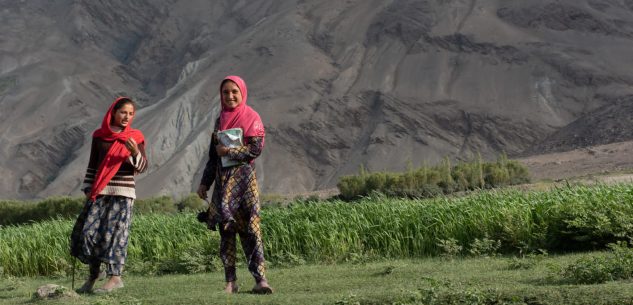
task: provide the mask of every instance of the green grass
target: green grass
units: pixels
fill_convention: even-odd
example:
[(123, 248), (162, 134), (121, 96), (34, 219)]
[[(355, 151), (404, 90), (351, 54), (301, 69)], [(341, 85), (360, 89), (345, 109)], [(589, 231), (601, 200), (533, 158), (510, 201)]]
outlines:
[[(321, 203), (297, 203), (285, 208), (267, 208), (262, 211), (262, 225), (267, 260), (274, 265), (298, 265), (306, 263), (359, 261), (368, 258), (419, 258), (444, 254), (447, 248), (455, 249), (456, 254), (488, 251), (486, 245), (498, 247), (500, 253), (515, 253), (526, 250), (545, 249), (551, 252), (556, 251), (603, 249), (607, 244), (633, 236), (633, 185), (567, 187), (544, 192), (522, 192), (514, 190), (477, 192), (469, 196), (449, 198), (445, 197), (427, 200), (413, 200), (395, 199), (379, 196), (352, 203), (340, 201)], [(128, 271), (145, 274), (188, 273), (217, 270), (218, 233), (207, 230), (202, 224), (196, 222), (194, 214), (179, 213), (174, 215), (159, 214), (139, 215), (134, 217), (130, 238)], [(73, 220), (52, 220), (28, 225), (0, 227), (0, 264), (5, 274), (18, 276), (67, 274), (70, 269), (70, 258), (68, 254), (68, 239)]]
[[(74, 301), (38, 301), (34, 304), (544, 304), (633, 304), (633, 280), (615, 281), (594, 285), (571, 285), (560, 279), (555, 270), (570, 264), (587, 255), (603, 255), (601, 253), (545, 256), (528, 269), (512, 269), (510, 258), (484, 258), (448, 260), (438, 259), (386, 260), (359, 264), (309, 265), (287, 268), (271, 268), (268, 273), (270, 282), (276, 290), (275, 294), (266, 296), (252, 295), (244, 292), (231, 296), (222, 293), (223, 275), (219, 272), (189, 275), (145, 276), (123, 276), (127, 287), (109, 295), (85, 295)], [(44, 278), (12, 278), (0, 279), (0, 304), (26, 304), (38, 286), (48, 283), (53, 283), (70, 287), (70, 277)], [(253, 283), (244, 266), (240, 266), (238, 274), (238, 282), (243, 291), (250, 289)]]

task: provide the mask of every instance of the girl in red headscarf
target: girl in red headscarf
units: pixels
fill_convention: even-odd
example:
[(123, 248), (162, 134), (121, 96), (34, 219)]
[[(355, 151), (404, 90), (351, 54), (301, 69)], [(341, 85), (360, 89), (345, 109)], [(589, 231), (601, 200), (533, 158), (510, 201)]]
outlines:
[[(204, 200), (211, 186), (215, 181), (210, 207), (200, 220), (205, 221), (210, 229), (215, 230), (219, 225), (220, 237), (220, 255), (224, 265), (226, 284), (225, 290), (228, 294), (237, 292), (235, 260), (236, 260), (236, 234), (240, 234), (240, 240), (248, 262), (248, 268), (256, 283), (252, 291), (256, 293), (268, 294), (273, 292), (265, 277), (265, 264), (260, 224), (260, 210), (259, 193), (253, 160), (261, 154), (264, 144), (265, 131), (260, 116), (246, 104), (248, 93), (245, 82), (239, 76), (228, 76), (221, 82), (220, 91), (222, 110), (216, 122), (209, 151), (209, 157), (197, 193)], [(229, 129), (240, 129), (242, 134), (242, 143), (231, 147), (223, 145), (220, 134)]]
[(123, 287), (121, 274), (127, 254), (127, 248), (135, 191), (134, 175), (143, 172), (147, 167), (144, 136), (140, 131), (130, 128), (137, 108), (131, 99), (123, 97), (115, 100), (104, 117), (100, 128), (93, 133), (90, 157), (82, 189), (88, 198), (74, 226), (70, 240), (71, 254), (90, 267), (90, 276), (78, 292), (91, 292), (99, 275), (101, 263), (105, 264), (109, 279), (102, 287), (94, 292), (107, 292)]

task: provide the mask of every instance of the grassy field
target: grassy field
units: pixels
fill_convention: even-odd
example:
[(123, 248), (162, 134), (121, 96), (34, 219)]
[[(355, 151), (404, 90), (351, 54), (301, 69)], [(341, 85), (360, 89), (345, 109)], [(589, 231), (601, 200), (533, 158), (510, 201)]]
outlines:
[[(126, 289), (109, 295), (87, 295), (77, 299), (36, 303), (119, 304), (531, 304), (633, 304), (633, 250), (628, 243), (633, 235), (633, 184), (623, 185), (563, 186), (544, 191), (496, 190), (475, 192), (457, 197), (453, 196), (422, 200), (396, 199), (374, 194), (356, 202), (334, 201), (297, 201), (286, 207), (268, 207), (262, 210), (262, 227), (270, 269), (269, 279), (278, 292), (271, 296), (258, 296), (245, 293), (230, 297), (221, 292), (223, 284), (222, 267), (218, 257), (218, 235), (196, 221), (193, 213), (152, 213), (134, 216), (126, 270)], [(68, 238), (73, 220), (61, 218), (21, 225), (0, 226), (0, 304), (28, 304), (36, 288), (45, 283), (55, 283), (69, 287), (73, 261), (68, 254)], [(246, 292), (252, 284), (242, 263), (239, 283)], [(78, 269), (78, 279), (86, 275), (84, 266)], [(586, 250), (605, 250), (591, 253)]]
[(531, 261), (527, 269), (517, 268), (517, 259), (497, 258), (386, 260), (356, 264), (308, 265), (286, 268), (273, 268), (268, 271), (269, 280), (276, 290), (275, 294), (263, 296), (246, 293), (252, 287), (252, 279), (243, 266), (239, 268), (238, 281), (243, 291), (236, 295), (227, 295), (222, 292), (223, 277), (221, 272), (186, 275), (146, 276), (125, 276), (126, 287), (108, 295), (83, 295), (79, 298), (50, 301), (32, 301), (31, 295), (40, 284), (53, 283), (70, 287), (70, 277), (46, 278), (26, 278), (6, 277), (0, 281), (0, 304), (108, 304), (532, 304), (633, 304), (633, 280), (615, 281), (592, 285), (572, 285), (560, 277), (557, 270), (589, 255), (601, 256), (605, 253), (586, 253), (557, 256), (552, 255), (539, 258), (523, 258)]
[[(268, 260), (275, 266), (287, 266), (325, 262), (329, 263), (354, 262), (377, 258), (392, 259), (421, 258), (445, 254), (476, 255), (483, 253), (498, 253), (511, 254), (542, 249), (552, 252), (603, 249), (607, 244), (633, 236), (633, 185), (615, 185), (617, 186), (567, 187), (544, 192), (492, 191), (479, 192), (463, 197), (447, 197), (425, 200), (403, 200), (380, 196), (351, 203), (339, 201), (315, 203), (306, 202), (293, 204), (285, 208), (267, 208), (262, 211), (262, 226)], [(174, 215), (155, 214), (134, 216), (129, 246), (128, 271), (143, 275), (174, 273), (200, 273), (220, 269), (217, 252), (219, 236), (196, 221), (194, 214), (179, 213)], [(0, 227), (0, 266), (5, 275), (28, 276), (68, 274), (72, 261), (68, 253), (68, 238), (73, 221), (60, 219), (17, 226)]]

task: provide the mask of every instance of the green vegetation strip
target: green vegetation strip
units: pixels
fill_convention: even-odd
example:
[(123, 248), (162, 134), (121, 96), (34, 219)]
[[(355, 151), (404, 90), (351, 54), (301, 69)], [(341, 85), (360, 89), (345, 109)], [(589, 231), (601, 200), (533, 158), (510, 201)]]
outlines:
[(275, 290), (275, 294), (263, 296), (247, 293), (254, 283), (245, 267), (238, 268), (238, 282), (241, 289), (237, 295), (227, 295), (222, 292), (224, 277), (222, 272), (186, 275), (144, 276), (125, 274), (124, 279), (126, 287), (110, 294), (86, 294), (77, 299), (66, 299), (34, 302), (31, 295), (41, 285), (52, 283), (71, 288), (71, 277), (10, 277), (0, 278), (0, 304), (153, 304), (264, 304), (287, 305), (306, 304), (351, 304), (376, 305), (380, 304), (471, 305), (537, 305), (553, 305), (566, 304), (585, 305), (630, 304), (633, 299), (633, 281), (615, 281), (594, 285), (575, 285), (564, 282), (551, 272), (552, 266), (565, 266), (587, 256), (603, 256), (602, 252), (586, 254), (552, 255), (542, 257), (534, 267), (527, 269), (509, 269), (508, 258), (487, 258), (447, 260), (434, 258), (430, 259), (387, 260), (358, 264), (314, 265), (270, 269), (267, 275)]
[[(62, 219), (60, 218), (75, 219), (82, 209), (83, 205), (86, 200), (85, 197), (51, 197), (38, 201), (0, 200), (0, 226), (17, 225), (53, 219)], [(134, 204), (134, 213), (139, 214), (153, 214), (157, 213), (170, 214), (186, 211), (195, 211), (200, 210), (205, 206), (205, 202), (195, 194), (189, 194), (175, 202), (170, 196), (165, 196), (136, 200)]]
[[(604, 247), (609, 243), (633, 236), (633, 185), (610, 186), (573, 186), (545, 192), (523, 192), (512, 190), (478, 192), (466, 197), (452, 198), (445, 197), (425, 200), (399, 200), (378, 196), (351, 203), (341, 201), (317, 203), (295, 203), (286, 208), (267, 208), (262, 211), (262, 223), (267, 259), (274, 265), (288, 265), (317, 262), (364, 261), (375, 258), (409, 258), (439, 255), (451, 248), (450, 254), (482, 253), (481, 244), (495, 245), (495, 251), (515, 253), (541, 249), (552, 251), (584, 250)], [(154, 214), (140, 215), (133, 220), (129, 252), (128, 271), (144, 274), (183, 272), (191, 273), (218, 270), (220, 265), (217, 259), (218, 235), (196, 222), (194, 214), (185, 213), (176, 215)], [(47, 275), (68, 273), (72, 261), (67, 253), (68, 237), (73, 221), (54, 220), (30, 225), (4, 227), (0, 229), (0, 266), (7, 275)]]
[(484, 162), (479, 154), (472, 162), (460, 162), (453, 166), (448, 157), (436, 166), (426, 166), (416, 169), (411, 168), (403, 173), (376, 172), (370, 173), (361, 167), (359, 175), (342, 176), (337, 185), (343, 199), (354, 199), (371, 194), (373, 192), (379, 192), (394, 197), (429, 198), (461, 191), (496, 188), (505, 186), (525, 183), (529, 182), (528, 168), (517, 161), (508, 159), (506, 155), (502, 153), (496, 162)]

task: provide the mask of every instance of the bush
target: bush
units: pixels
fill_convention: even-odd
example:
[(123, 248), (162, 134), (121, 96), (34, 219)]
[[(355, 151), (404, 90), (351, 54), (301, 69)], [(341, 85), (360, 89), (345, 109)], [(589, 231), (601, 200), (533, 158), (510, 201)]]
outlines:
[(5, 201), (0, 201), (0, 225), (4, 226), (11, 225), (16, 225), (58, 218), (70, 218), (77, 217), (83, 206), (85, 198), (59, 197), (52, 197), (37, 202)]
[(424, 184), (416, 188), (399, 188), (395, 187), (387, 190), (384, 194), (390, 197), (404, 198), (415, 199), (430, 198), (442, 195), (443, 191), (439, 186), (435, 185), (428, 184)]
[(202, 210), (206, 208), (208, 204), (195, 193), (192, 193), (187, 196), (183, 198), (176, 204), (178, 211), (183, 212), (191, 212), (198, 211)]
[(611, 251), (605, 256), (589, 256), (580, 258), (574, 263), (564, 269), (562, 275), (564, 279), (576, 284), (597, 284), (609, 281), (633, 278), (633, 249), (629, 248), (626, 242), (621, 242), (608, 245)]
[[(546, 219), (540, 220), (548, 224), (548, 234), (544, 238), (548, 248), (554, 247), (571, 250), (591, 250), (602, 247), (607, 244), (625, 240), (633, 234), (633, 206), (630, 202), (633, 196), (633, 189), (625, 186), (599, 186), (591, 187), (577, 186), (573, 187), (569, 186), (546, 194), (552, 194), (541, 198), (539, 204), (550, 209), (549, 213), (543, 215)], [(553, 194), (566, 197), (566, 205), (550, 205), (551, 203), (561, 200)]]
[[(0, 226), (17, 225), (53, 219), (75, 219), (81, 211), (86, 199), (83, 197), (53, 197), (34, 202), (28, 201), (6, 200), (0, 201)], [(171, 214), (179, 212), (196, 211), (204, 209), (207, 203), (195, 194), (190, 194), (176, 202), (170, 197), (166, 196), (135, 200), (133, 210), (135, 214), (147, 214), (154, 213)]]
[(170, 196), (163, 196), (146, 199), (136, 199), (134, 206), (134, 213), (144, 214), (155, 213), (173, 213), (177, 212), (177, 205)]
[(501, 240), (492, 240), (485, 237), (481, 239), (476, 238), (470, 245), (469, 253), (473, 256), (479, 257), (481, 256), (485, 257), (492, 256), (496, 256), (497, 252), (501, 246)]
[(444, 194), (448, 194), (458, 191), (465, 191), (486, 188), (492, 188), (529, 182), (529, 174), (527, 168), (515, 160), (509, 160), (503, 153), (496, 162), (484, 163), (479, 155), (473, 162), (461, 162), (453, 167), (447, 157), (441, 163), (433, 167), (424, 166), (416, 170), (411, 169), (403, 173), (369, 173), (362, 167), (360, 174), (341, 177), (337, 185), (342, 199), (351, 200), (360, 198), (375, 192), (379, 192), (389, 196), (407, 198), (429, 198)]

